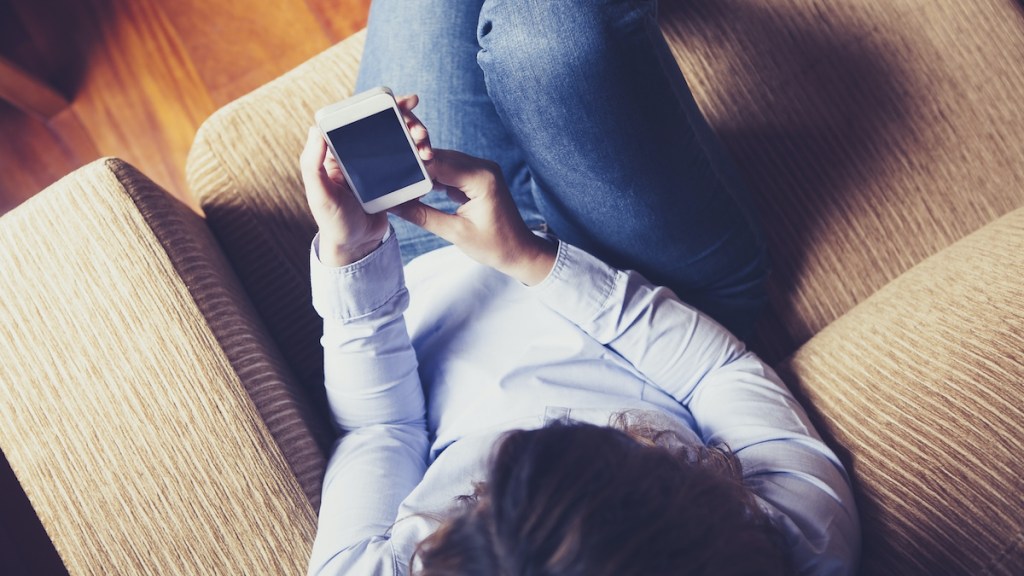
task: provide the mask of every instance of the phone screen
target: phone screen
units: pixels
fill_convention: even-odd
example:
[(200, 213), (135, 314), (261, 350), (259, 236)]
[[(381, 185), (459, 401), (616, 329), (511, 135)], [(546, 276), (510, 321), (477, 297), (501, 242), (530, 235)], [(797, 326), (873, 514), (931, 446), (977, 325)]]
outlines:
[(387, 109), (330, 131), (327, 135), (345, 168), (363, 202), (368, 202), (425, 179), (413, 151), (409, 144), (399, 118), (393, 109)]

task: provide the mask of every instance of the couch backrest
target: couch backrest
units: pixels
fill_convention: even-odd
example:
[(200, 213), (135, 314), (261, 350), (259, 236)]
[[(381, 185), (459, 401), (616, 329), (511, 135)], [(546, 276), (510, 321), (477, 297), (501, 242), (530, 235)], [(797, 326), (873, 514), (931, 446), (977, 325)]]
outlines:
[(1024, 10), (1016, 0), (673, 0), (663, 3), (663, 29), (706, 117), (734, 156), (755, 195), (775, 268), (769, 283), (771, 310), (762, 327), (762, 355), (779, 359), (914, 264), (1024, 202)]

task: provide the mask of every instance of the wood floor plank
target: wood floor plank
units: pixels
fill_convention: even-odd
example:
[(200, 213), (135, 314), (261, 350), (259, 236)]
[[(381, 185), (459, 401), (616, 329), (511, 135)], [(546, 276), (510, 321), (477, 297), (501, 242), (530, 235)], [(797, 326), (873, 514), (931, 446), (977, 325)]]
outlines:
[(163, 9), (195, 67), (215, 106), (219, 107), (275, 78), (328, 47), (331, 43), (317, 19), (302, 0), (276, 0), (259, 4), (256, 10), (252, 0), (222, 0), (216, 3), (205, 0), (177, 0), (163, 3)]
[(12, 61), (0, 56), (0, 98), (5, 100), (23, 110), (42, 119), (49, 119), (69, 107), (70, 103), (52, 87), (48, 85), (39, 78), (22, 69)]
[(28, 115), (4, 101), (0, 101), (0, 134), (4, 135), (0, 140), (0, 186), (0, 215), (54, 182), (78, 165), (75, 158), (65, 147), (58, 136), (42, 121)]
[[(50, 122), (52, 127), (64, 140), (65, 173), (103, 154), (126, 159), (177, 196), (191, 202), (183, 177), (184, 162), (198, 125), (216, 109), (276, 77), (365, 25), (370, 0), (225, 0), (217, 3), (200, 0), (165, 2), (158, 0), (11, 0), (2, 13), (10, 16), (0, 26), (7, 40), (0, 43), (0, 53), (21, 64), (40, 62), (37, 72), (72, 100), (71, 111)], [(46, 180), (29, 174), (8, 179), (1, 191), (4, 211), (40, 189), (12, 190)], [(54, 145), (52, 134), (42, 139), (49, 146)], [(0, 160), (0, 164), (12, 166), (17, 162)]]
[(0, 3), (0, 52), (54, 88), (69, 100), (75, 92), (85, 70), (89, 51), (80, 48), (89, 46), (83, 39), (83, 31), (73, 5), (65, 0), (5, 0)]
[(370, 0), (306, 0), (309, 10), (317, 19), (332, 44), (341, 41), (366, 26)]
[(74, 98), (73, 108), (94, 141), (100, 154), (118, 156), (137, 166), (155, 181), (180, 197), (187, 198), (183, 168), (188, 149), (198, 126), (215, 108), (207, 90), (158, 0), (85, 0), (75, 4), (83, 13), (81, 19), (94, 46), (90, 55), (87, 71)]
[(79, 167), (101, 156), (92, 138), (73, 109), (68, 108), (50, 119), (47, 124), (51, 132), (55, 134), (65, 155), (74, 165), (72, 169)]

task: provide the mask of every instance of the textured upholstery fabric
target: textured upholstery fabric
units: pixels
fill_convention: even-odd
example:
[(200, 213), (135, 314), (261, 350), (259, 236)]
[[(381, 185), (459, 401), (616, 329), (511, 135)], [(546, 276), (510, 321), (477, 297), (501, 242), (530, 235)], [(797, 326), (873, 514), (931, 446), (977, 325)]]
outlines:
[(1024, 574), (1024, 397), (1024, 242), (1024, 209), (1016, 210), (908, 271), (815, 336), (781, 367), (784, 379), (807, 399), (835, 444), (842, 447), (853, 473), (864, 529), (863, 574)]
[[(71, 174), (0, 219), (0, 383), (0, 444), (68, 569), (73, 574), (149, 573), (184, 574), (285, 574), (303, 571), (315, 529), (315, 511), (295, 478), (320, 474), (292, 467), (268, 429), (283, 420), (301, 420), (289, 398), (274, 392), (258, 411), (239, 381), (260, 388), (285, 377), (259, 323), (201, 219), (122, 161), (101, 159)], [(320, 451), (296, 441), (286, 449), (301, 454)]]
[(309, 421), (321, 449), (326, 455), (334, 439), (323, 389), (323, 355), (319, 341), (322, 325), (311, 304), (308, 249), (316, 229), (303, 194), (296, 161), (316, 109), (351, 95), (365, 34), (360, 32), (283, 76), (219, 110), (201, 126), (187, 161), (188, 185), (198, 197), (210, 227), (226, 251), (238, 275), (309, 398), (309, 409), (317, 416)]
[(662, 26), (705, 114), (734, 157), (754, 192), (775, 268), (769, 283), (771, 310), (762, 329), (761, 352), (776, 360), (917, 262), (1024, 203), (1024, 63), (1024, 9), (1012, 0), (671, 0)]
[(148, 179), (123, 162), (111, 161), (108, 165), (125, 187), (191, 293), (194, 300), (272, 436), (280, 447), (293, 473), (315, 510), (319, 507), (325, 458), (309, 423), (317, 421), (309, 412), (309, 401), (277, 349), (266, 326), (255, 311), (204, 221), (176, 203), (168, 201), (163, 191), (153, 186)]

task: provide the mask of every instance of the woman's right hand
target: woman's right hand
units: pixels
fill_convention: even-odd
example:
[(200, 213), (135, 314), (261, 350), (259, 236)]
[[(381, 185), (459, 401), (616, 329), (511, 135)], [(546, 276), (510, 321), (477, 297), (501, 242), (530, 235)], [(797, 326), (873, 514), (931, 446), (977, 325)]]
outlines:
[(472, 258), (529, 285), (537, 284), (547, 277), (554, 264), (557, 251), (556, 245), (532, 233), (522, 219), (507, 187), (500, 169), (495, 163), (455, 151), (435, 148), (428, 169), (437, 183), (447, 189), (449, 197), (460, 205), (454, 214), (448, 214), (415, 200), (390, 209), (393, 213), (439, 236), (455, 245)]
[[(347, 184), (337, 161), (328, 151), (327, 143), (316, 127), (310, 128), (305, 147), (300, 158), (301, 171), (310, 210), (319, 228), (320, 238), (318, 251), (321, 262), (332, 267), (348, 265), (363, 258), (378, 247), (388, 228), (387, 218), (385, 213), (366, 214)], [(416, 95), (397, 97), (397, 104), (410, 131), (421, 159), (428, 163), (433, 159), (433, 152), (426, 129), (412, 111), (420, 101)]]

